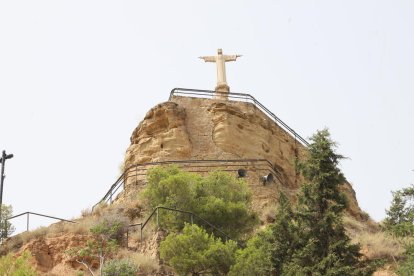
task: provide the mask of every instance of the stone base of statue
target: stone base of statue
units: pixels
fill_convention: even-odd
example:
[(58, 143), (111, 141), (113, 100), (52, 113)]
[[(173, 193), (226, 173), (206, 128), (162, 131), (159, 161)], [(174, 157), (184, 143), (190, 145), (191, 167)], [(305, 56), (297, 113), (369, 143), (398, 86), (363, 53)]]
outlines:
[(228, 94), (230, 90), (229, 86), (226, 84), (219, 84), (215, 87), (215, 91), (221, 93), (215, 93), (217, 94), (213, 97), (216, 99), (223, 100), (228, 100)]

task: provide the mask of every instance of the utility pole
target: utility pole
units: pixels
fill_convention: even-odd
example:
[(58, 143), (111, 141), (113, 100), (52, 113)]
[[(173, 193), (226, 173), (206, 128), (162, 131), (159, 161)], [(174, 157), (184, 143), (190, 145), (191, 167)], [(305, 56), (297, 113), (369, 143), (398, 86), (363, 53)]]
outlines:
[[(4, 226), (7, 227), (7, 225), (5, 219), (7, 218), (2, 218), (2, 204), (3, 190), (3, 186), (5, 177), (4, 173), (5, 167), (5, 163), (7, 159), (9, 159), (13, 158), (13, 154), (6, 154), (6, 152), (4, 149), (2, 152), (2, 157), (0, 158), (1, 166), (0, 185), (0, 223), (3, 224), (4, 222)], [(4, 238), (4, 235), (1, 235), (0, 239)], [(6, 233), (4, 234), (7, 235), (7, 230), (5, 228)], [(0, 232), (1, 234), (1, 229)], [(0, 226), (1, 228), (1, 224)]]

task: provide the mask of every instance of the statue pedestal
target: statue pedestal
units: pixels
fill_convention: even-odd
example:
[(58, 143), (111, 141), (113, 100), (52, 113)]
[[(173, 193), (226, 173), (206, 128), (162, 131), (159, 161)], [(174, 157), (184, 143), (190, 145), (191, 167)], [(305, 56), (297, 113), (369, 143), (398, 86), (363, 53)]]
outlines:
[[(215, 91), (218, 92), (222, 92), (220, 93), (216, 93), (216, 96), (215, 94), (214, 99), (224, 100), (228, 100), (228, 96), (227, 93), (229, 93), (230, 89), (228, 85), (226, 84), (219, 84), (215, 87)], [(224, 94), (225, 93), (227, 94)]]

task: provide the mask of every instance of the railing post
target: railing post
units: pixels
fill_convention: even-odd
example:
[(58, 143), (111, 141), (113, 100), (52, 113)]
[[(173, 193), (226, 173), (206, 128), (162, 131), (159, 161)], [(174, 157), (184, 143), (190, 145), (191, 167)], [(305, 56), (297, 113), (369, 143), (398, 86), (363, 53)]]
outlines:
[(27, 216), (27, 230), (25, 231), (29, 231), (29, 217), (30, 213), (28, 211)]
[(192, 225), (193, 223), (193, 216), (192, 212), (190, 216), (191, 222)]
[(143, 238), (143, 226), (141, 223), (140, 230), (140, 242), (142, 242)]
[(157, 208), (156, 211), (156, 222), (158, 229), (159, 227), (159, 208)]

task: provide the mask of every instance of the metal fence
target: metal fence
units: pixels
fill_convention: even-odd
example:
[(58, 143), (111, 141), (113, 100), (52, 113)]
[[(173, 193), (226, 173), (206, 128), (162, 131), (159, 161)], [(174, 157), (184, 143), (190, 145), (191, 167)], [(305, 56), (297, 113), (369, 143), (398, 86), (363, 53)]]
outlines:
[(77, 223), (74, 221), (68, 220), (61, 218), (56, 217), (48, 215), (41, 214), (33, 212), (25, 212), (8, 218), (7, 217), (6, 221), (9, 221), (22, 216), (26, 216), (26, 231), (29, 231), (30, 227), (30, 215), (34, 216), (38, 216), (47, 218), (61, 221), (71, 223)]
[(263, 112), (269, 117), (276, 123), (291, 135), (295, 140), (300, 142), (303, 146), (309, 146), (309, 143), (295, 131), (257, 100), (249, 94), (244, 93), (226, 92), (221, 92), (210, 90), (189, 89), (185, 88), (174, 88), (170, 94), (169, 100), (172, 100), (173, 96), (182, 96), (200, 98), (207, 98), (211, 99), (218, 95), (224, 96), (231, 100), (236, 101), (240, 101), (249, 102), (253, 104)]
[[(134, 228), (139, 226), (140, 236), (140, 241), (144, 240), (143, 239), (143, 231), (153, 217), (155, 217), (156, 221), (156, 225), (159, 229), (161, 223), (160, 222), (160, 210), (164, 210), (169, 212), (173, 212), (187, 215), (191, 224), (195, 223), (196, 219), (200, 224), (203, 224), (209, 228), (215, 233), (215, 235), (223, 239), (224, 241), (233, 240), (232, 238), (220, 229), (201, 217), (196, 214), (192, 212), (171, 208), (168, 207), (158, 206), (153, 211), (146, 220), (142, 223), (138, 223), (129, 225), (127, 232), (127, 238), (126, 242), (128, 247), (130, 228)], [(240, 246), (239, 242), (235, 241), (239, 244)]]
[[(171, 208), (168, 207), (158, 206), (151, 213), (145, 221), (141, 223), (137, 223), (129, 225), (126, 232), (126, 242), (128, 247), (129, 236), (131, 228), (135, 228), (139, 226), (140, 236), (140, 241), (144, 240), (143, 239), (143, 232), (146, 227), (149, 223), (151, 219), (155, 217), (157, 227), (160, 228), (160, 210), (164, 210), (169, 212), (173, 212), (187, 215), (192, 225), (196, 220), (201, 224), (203, 224), (209, 228), (225, 241), (232, 239), (225, 233), (217, 227), (212, 224), (211, 223), (192, 212)], [(26, 216), (26, 231), (29, 231), (30, 227), (30, 215), (38, 216), (52, 219), (70, 223), (77, 223), (77, 222), (56, 217), (37, 213), (33, 212), (26, 212), (7, 218), (6, 221), (9, 221), (22, 216)]]
[(237, 172), (238, 168), (250, 168), (254, 167), (254, 171), (262, 171), (271, 173), (281, 182), (282, 182), (280, 173), (274, 168), (271, 162), (265, 159), (233, 159), (225, 160), (215, 159), (213, 160), (175, 160), (155, 162), (151, 162), (134, 165), (126, 169), (122, 175), (115, 181), (101, 200), (92, 207), (92, 211), (98, 205), (102, 203), (107, 203), (111, 204), (116, 197), (125, 187), (125, 183), (130, 179), (137, 181), (138, 177), (145, 177), (149, 168), (156, 166), (174, 164), (189, 172), (207, 173), (213, 170), (217, 170), (229, 172)]

